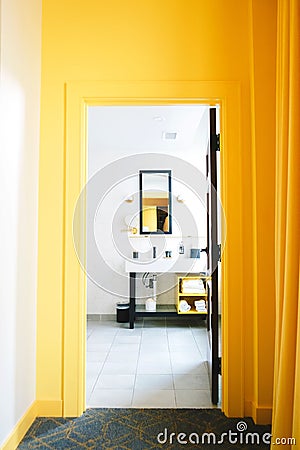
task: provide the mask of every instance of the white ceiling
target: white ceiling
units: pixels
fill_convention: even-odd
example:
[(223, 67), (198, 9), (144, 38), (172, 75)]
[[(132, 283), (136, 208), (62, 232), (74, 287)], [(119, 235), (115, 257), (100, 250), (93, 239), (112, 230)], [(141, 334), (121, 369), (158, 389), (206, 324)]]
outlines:
[[(135, 152), (156, 152), (177, 153), (179, 149), (181, 152), (196, 146), (198, 149), (203, 146), (203, 138), (207, 139), (208, 131), (208, 114), (203, 114), (208, 111), (208, 106), (202, 105), (174, 105), (172, 106), (97, 106), (89, 107), (88, 115), (89, 131), (89, 143), (92, 143), (93, 151), (114, 153), (119, 151), (132, 153)], [(166, 140), (162, 137), (164, 132), (176, 132), (177, 136), (176, 140)]]

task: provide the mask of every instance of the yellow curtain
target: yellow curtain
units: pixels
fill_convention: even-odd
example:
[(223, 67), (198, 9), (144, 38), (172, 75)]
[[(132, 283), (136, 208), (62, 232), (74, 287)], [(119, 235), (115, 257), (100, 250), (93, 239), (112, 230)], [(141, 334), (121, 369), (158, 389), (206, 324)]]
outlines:
[(276, 228), (275, 232), (276, 240), (275, 244), (276, 264), (276, 324), (273, 417), (273, 425), (272, 429), (273, 439), (293, 437), (297, 440), (297, 444), (292, 448), (300, 448), (300, 293), (299, 279), (300, 221), (300, 0), (278, 0), (277, 45), (277, 102), (276, 117), (277, 125), (276, 148)]

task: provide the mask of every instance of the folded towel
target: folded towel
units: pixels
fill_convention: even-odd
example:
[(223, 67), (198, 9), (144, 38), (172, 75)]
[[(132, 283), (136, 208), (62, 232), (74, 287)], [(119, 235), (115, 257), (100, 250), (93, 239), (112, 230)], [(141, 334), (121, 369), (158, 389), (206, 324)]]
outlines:
[(182, 303), (181, 302), (180, 307), (183, 311), (183, 309), (188, 309), (189, 305), (184, 303)]
[(179, 311), (184, 312), (190, 311), (191, 307), (185, 300), (181, 300), (179, 303)]
[(191, 308), (189, 304), (188, 307), (185, 308), (181, 307), (179, 308), (180, 312), (188, 312)]
[(202, 288), (203, 290), (204, 286), (203, 282), (200, 278), (199, 280), (183, 280), (182, 283), (182, 287), (185, 288)]
[(181, 312), (188, 312), (191, 308), (190, 304), (187, 309), (181, 310)]
[(206, 304), (205, 300), (195, 300), (194, 302), (195, 306), (203, 306), (201, 305), (205, 306)]
[(204, 294), (206, 293), (205, 289), (197, 288), (183, 288), (182, 291), (183, 294)]
[(206, 307), (204, 306), (197, 306), (194, 308), (198, 311), (207, 311)]
[(206, 303), (204, 300), (195, 300), (194, 303), (195, 307), (198, 312), (207, 312)]
[(189, 303), (185, 300), (180, 300), (180, 305), (185, 306), (189, 305), (187, 304)]

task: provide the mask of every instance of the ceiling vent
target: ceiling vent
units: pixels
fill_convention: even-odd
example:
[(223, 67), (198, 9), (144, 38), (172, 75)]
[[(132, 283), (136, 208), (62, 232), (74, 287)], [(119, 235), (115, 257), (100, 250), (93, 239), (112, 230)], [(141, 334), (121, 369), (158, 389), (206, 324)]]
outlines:
[(177, 132), (163, 132), (163, 140), (176, 140), (177, 136)]

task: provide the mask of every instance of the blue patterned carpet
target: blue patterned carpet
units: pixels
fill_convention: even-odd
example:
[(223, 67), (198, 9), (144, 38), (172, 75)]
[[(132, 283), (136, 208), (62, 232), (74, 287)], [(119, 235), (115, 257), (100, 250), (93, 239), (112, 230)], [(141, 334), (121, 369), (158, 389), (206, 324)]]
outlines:
[(32, 449), (66, 449), (70, 450), (89, 449), (117, 450), (174, 449), (193, 449), (197, 448), (228, 449), (269, 448), (268, 442), (270, 430), (270, 426), (256, 426), (251, 419), (227, 419), (219, 409), (88, 409), (81, 417), (72, 419), (58, 418), (37, 418), (18, 447), (19, 450)]

